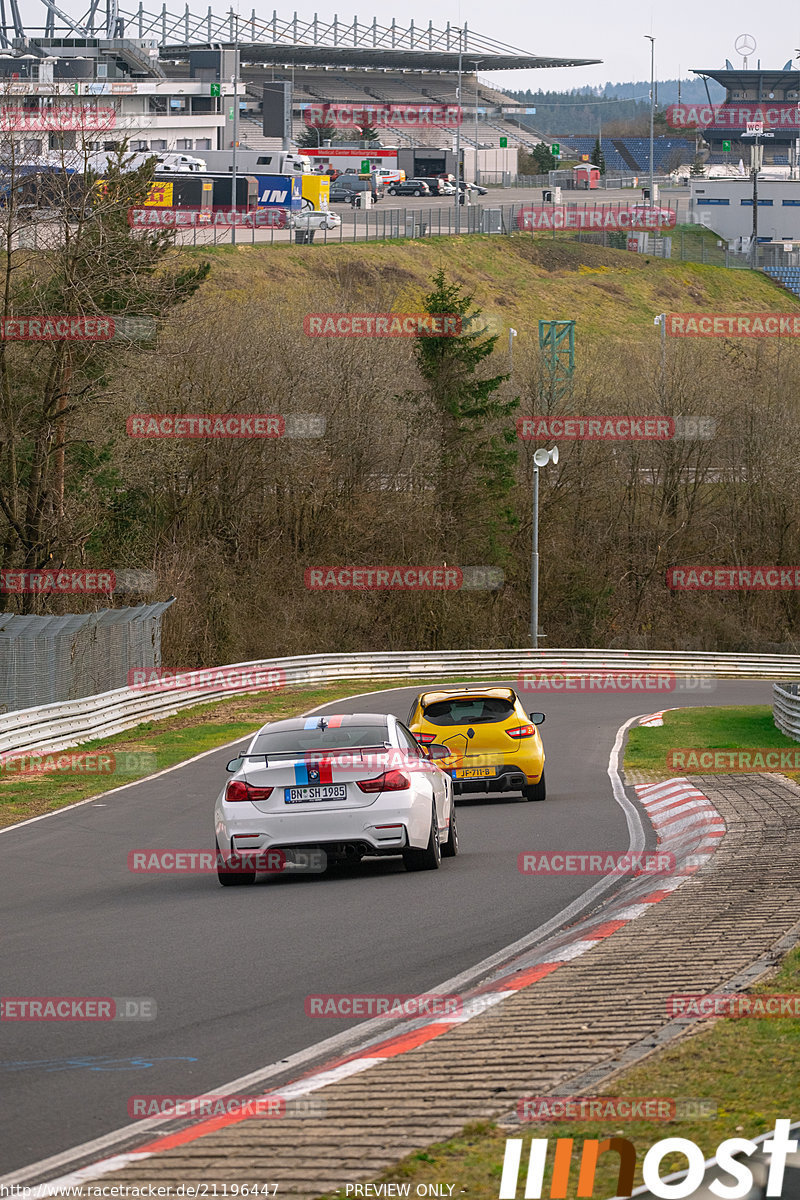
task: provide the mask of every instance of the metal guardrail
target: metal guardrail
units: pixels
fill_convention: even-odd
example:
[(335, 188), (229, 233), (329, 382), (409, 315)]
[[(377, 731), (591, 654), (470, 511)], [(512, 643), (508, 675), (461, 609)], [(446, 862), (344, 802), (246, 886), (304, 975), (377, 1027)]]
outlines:
[(773, 716), (775, 726), (788, 737), (796, 741), (800, 741), (800, 683), (780, 682), (773, 685)]
[[(269, 672), (279, 673), (283, 684), (318, 684), (346, 679), (365, 680), (447, 678), (454, 677), (512, 679), (524, 671), (547, 670), (662, 671), (687, 676), (785, 681), (794, 675), (800, 682), (800, 655), (725, 654), (712, 652), (634, 651), (595, 649), (537, 650), (503, 649), (496, 650), (410, 651), (375, 653), (316, 655), (263, 660), (210, 669), (230, 680), (231, 673), (246, 671), (266, 678)], [(267, 686), (233, 688), (220, 681), (220, 687), (186, 687), (158, 690), (128, 687), (77, 700), (21, 710), (0, 717), (0, 753), (24, 753), (39, 750), (61, 750), (89, 740), (111, 736), (147, 720), (165, 718), (193, 705), (217, 701), (235, 695), (267, 690)]]

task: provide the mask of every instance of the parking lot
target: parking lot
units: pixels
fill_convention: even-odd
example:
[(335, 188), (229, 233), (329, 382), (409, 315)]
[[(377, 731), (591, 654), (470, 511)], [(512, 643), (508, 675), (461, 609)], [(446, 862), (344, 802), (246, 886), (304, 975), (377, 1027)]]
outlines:
[[(316, 233), (314, 244), (345, 241), (380, 240), (397, 237), (446, 236), (458, 233), (488, 231), (500, 224), (499, 232), (506, 232), (517, 211), (512, 206), (543, 204), (542, 189), (492, 187), (485, 196), (472, 195), (468, 205), (458, 206), (453, 196), (433, 197), (393, 197), (386, 195), (368, 209), (354, 208), (348, 202), (332, 203), (330, 209), (341, 218), (341, 227)], [(563, 191), (562, 205), (623, 207), (642, 201), (641, 189), (617, 188), (588, 191)], [(236, 229), (236, 242), (242, 244), (294, 242), (293, 231), (267, 228), (255, 229)], [(231, 229), (219, 228), (215, 230), (192, 230), (180, 235), (184, 244), (230, 244)], [(677, 188), (660, 192), (659, 204), (677, 209), (677, 223), (688, 221), (689, 194), (687, 189)], [(484, 220), (480, 209), (502, 210), (502, 217)]]

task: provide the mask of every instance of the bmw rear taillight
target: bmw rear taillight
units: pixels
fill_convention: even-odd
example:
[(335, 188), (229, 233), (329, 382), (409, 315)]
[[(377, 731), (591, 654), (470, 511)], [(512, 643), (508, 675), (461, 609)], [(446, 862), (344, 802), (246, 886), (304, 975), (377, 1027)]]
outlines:
[(424, 744), (430, 744), (434, 742), (436, 737), (436, 733), (416, 733), (414, 736), (419, 743)]
[(535, 732), (535, 726), (532, 724), (525, 725), (506, 730), (507, 735), (513, 738), (517, 739), (534, 736)]
[(231, 802), (247, 801), (254, 802), (268, 799), (274, 790), (272, 787), (255, 787), (241, 780), (232, 780), (227, 784), (225, 796), (225, 800)]
[(400, 770), (393, 770), (373, 779), (356, 781), (358, 787), (365, 793), (375, 793), (383, 791), (397, 791), (407, 789), (410, 785), (408, 778)]

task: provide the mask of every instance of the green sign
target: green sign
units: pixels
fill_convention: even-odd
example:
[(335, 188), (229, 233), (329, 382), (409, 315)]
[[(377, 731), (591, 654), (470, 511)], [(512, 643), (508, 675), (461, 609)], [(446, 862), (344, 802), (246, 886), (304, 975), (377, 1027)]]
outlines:
[(722, 144), (722, 148), (723, 152), (728, 153), (731, 151), (731, 140), (723, 140)]
[(558, 157), (560, 156), (560, 143), (553, 143), (551, 147), (551, 152), (553, 156)]
[(360, 169), (362, 173), (368, 174), (370, 171), (370, 163), (369, 159), (362, 159)]
[(221, 83), (210, 83), (210, 93), (211, 97), (221, 97)]
[(508, 144), (508, 140), (507, 137), (501, 137), (499, 141), (500, 148), (507, 148)]

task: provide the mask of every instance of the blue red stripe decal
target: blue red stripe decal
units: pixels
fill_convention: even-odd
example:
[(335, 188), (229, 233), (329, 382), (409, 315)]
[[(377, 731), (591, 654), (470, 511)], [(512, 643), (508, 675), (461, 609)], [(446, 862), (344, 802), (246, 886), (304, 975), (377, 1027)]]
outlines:
[(309, 783), (309, 779), (307, 766), (305, 763), (295, 762), (294, 767), (296, 785), (306, 785)]

